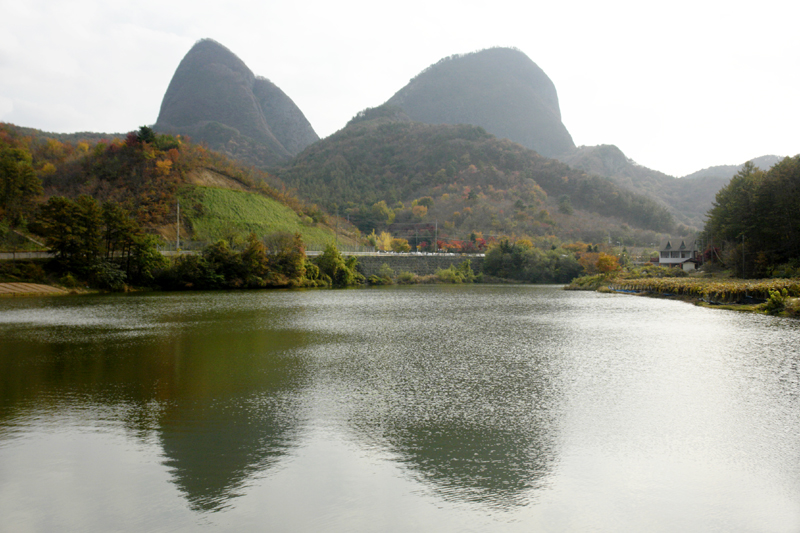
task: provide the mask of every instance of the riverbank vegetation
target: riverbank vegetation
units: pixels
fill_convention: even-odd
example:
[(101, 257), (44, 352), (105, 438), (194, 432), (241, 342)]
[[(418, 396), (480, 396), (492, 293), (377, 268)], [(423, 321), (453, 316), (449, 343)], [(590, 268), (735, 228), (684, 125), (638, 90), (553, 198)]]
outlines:
[(584, 270), (574, 252), (565, 247), (558, 247), (553, 244), (548, 249), (536, 248), (530, 240), (519, 240), (513, 243), (507, 239), (503, 239), (486, 253), (483, 270), (488, 275), (505, 279), (511, 279), (529, 283), (567, 283)]
[(467, 259), (457, 265), (452, 264), (447, 268), (437, 270), (434, 274), (426, 275), (419, 275), (406, 271), (402, 271), (396, 274), (388, 265), (384, 263), (379, 270), (377, 274), (371, 275), (367, 280), (370, 285), (387, 285), (398, 284), (402, 285), (417, 284), (428, 284), (439, 283), (450, 284), (479, 283), (484, 280), (484, 276), (482, 272), (476, 274), (472, 268), (471, 261)]
[(555, 238), (538, 239), (535, 243), (527, 239), (512, 240), (505, 238), (491, 244), (478, 271), (474, 270), (471, 261), (467, 258), (429, 275), (393, 271), (386, 264), (376, 273), (366, 277), (360, 270), (356, 256), (343, 256), (334, 244), (328, 244), (322, 254), (313, 258), (306, 257), (304, 241), (299, 233), (277, 232), (260, 238), (253, 232), (245, 241), (222, 239), (197, 251), (164, 255), (157, 248), (157, 240), (144, 232), (132, 216), (115, 204), (106, 203), (101, 206), (92, 197), (82, 196), (74, 201), (63, 197), (53, 197), (42, 207), (40, 215), (33, 227), (46, 237), (46, 243), (56, 256), (46, 266), (72, 285), (79, 283), (105, 290), (126, 290), (132, 287), (170, 290), (299, 287), (442, 283), (562, 283), (583, 272), (613, 271), (619, 268), (617, 258), (595, 250), (599, 247), (580, 243), (561, 243)]
[[(334, 245), (329, 245), (323, 254), (315, 258), (307, 258), (301, 235), (278, 232), (260, 239), (252, 233), (244, 244), (232, 246), (227, 240), (220, 240), (197, 253), (184, 253), (165, 256), (152, 246), (150, 236), (134, 232), (108, 242), (102, 237), (109, 234), (109, 226), (76, 226), (80, 231), (71, 232), (52, 248), (60, 250), (53, 259), (26, 261), (5, 261), (0, 264), (0, 282), (30, 282), (45, 283), (70, 289), (78, 287), (112, 291), (149, 290), (205, 290), (314, 287), (344, 287), (362, 284), (366, 279), (358, 272), (357, 257), (344, 258)], [(77, 212), (83, 203), (91, 213), (104, 213), (85, 198), (71, 207)], [(52, 203), (59, 206), (68, 205), (68, 200), (59, 197)]]
[(646, 291), (659, 294), (696, 297), (709, 302), (724, 303), (742, 302), (753, 299), (767, 300), (771, 291), (787, 291), (788, 295), (795, 297), (800, 296), (800, 280), (794, 279), (774, 279), (746, 280), (730, 279), (726, 280), (695, 278), (647, 278), (645, 279), (618, 279), (610, 280), (610, 287), (617, 289), (639, 291)]
[(308, 261), (300, 234), (275, 233), (262, 240), (252, 233), (242, 249), (235, 249), (224, 239), (205, 248), (201, 253), (178, 255), (169, 266), (161, 270), (154, 280), (154, 286), (164, 290), (191, 290), (244, 289), (286, 287), (313, 287), (340, 283), (338, 277), (335, 282), (328, 270)]
[[(713, 208), (709, 211), (707, 223), (699, 241), (706, 244), (701, 253), (704, 265), (702, 274), (690, 276), (679, 269), (658, 269), (654, 267), (593, 274), (576, 278), (566, 288), (580, 290), (616, 290), (689, 299), (706, 305), (800, 317), (800, 195), (800, 156), (786, 157), (765, 172), (749, 162), (717, 194)], [(726, 271), (727, 277), (719, 276)]]
[(58, 196), (52, 197), (40, 208), (36, 220), (31, 223), (31, 228), (36, 234), (44, 236), (47, 246), (55, 255), (52, 263), (52, 269), (67, 276), (77, 275), (102, 289), (120, 290), (127, 284), (146, 285), (151, 282), (155, 271), (165, 266), (166, 261), (157, 248), (159, 240), (154, 236), (146, 233), (129, 212), (116, 203), (108, 202), (101, 205), (91, 196), (81, 195), (75, 200)]
[(632, 272), (599, 274), (577, 278), (564, 288), (571, 290), (620, 291), (646, 295), (681, 298), (701, 304), (750, 311), (787, 316), (800, 317), (800, 279), (764, 279), (752, 280), (692, 277), (682, 271), (665, 267), (646, 267)]
[[(469, 127), (431, 127), (377, 116), (360, 118), (326, 142), (306, 151), (282, 175), (321, 203), (361, 224), (365, 235), (346, 222), (292, 196), (276, 176), (246, 167), (179, 136), (157, 134), (149, 127), (103, 139), (91, 137), (50, 138), (41, 133), (0, 123), (0, 250), (50, 250), (56, 255), (52, 261), (4, 268), (5, 277), (111, 290), (146, 288), (174, 290), (375, 285), (383, 284), (500, 282), (569, 283), (571, 288), (596, 289), (611, 285), (624, 290), (676, 295), (721, 304), (756, 297), (772, 312), (790, 312), (798, 295), (795, 281), (701, 280), (674, 269), (634, 266), (621, 241), (615, 249), (608, 229), (589, 223), (596, 231), (566, 232), (580, 207), (603, 217), (618, 213), (620, 228), (630, 230), (626, 221), (650, 233), (639, 235), (653, 241), (673, 224), (664, 210), (640, 198), (620, 193), (591, 177)], [(720, 191), (701, 241), (708, 243), (704, 255), (710, 269), (725, 269), (742, 278), (790, 278), (800, 276), (800, 157), (787, 158), (766, 172), (748, 164)], [(413, 251), (486, 254), (478, 273), (467, 260), (428, 276), (386, 269), (365, 278), (355, 257), (342, 256), (337, 245), (362, 244), (399, 253)], [(191, 235), (196, 241), (191, 254), (176, 247), (180, 230), (182, 245)], [(325, 248), (320, 255), (309, 259), (304, 250), (311, 244)], [(593, 235), (592, 243), (571, 240), (582, 234)], [(375, 139), (395, 143), (388, 153)]]

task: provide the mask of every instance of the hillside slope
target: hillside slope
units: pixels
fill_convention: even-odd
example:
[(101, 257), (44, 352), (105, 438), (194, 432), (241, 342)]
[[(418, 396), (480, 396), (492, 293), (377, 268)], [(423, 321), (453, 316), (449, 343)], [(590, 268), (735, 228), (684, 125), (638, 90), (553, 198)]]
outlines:
[[(253, 233), (259, 236), (265, 236), (276, 232), (299, 233), (306, 245), (311, 245), (313, 249), (322, 249), (326, 244), (336, 240), (336, 233), (327, 226), (314, 224), (308, 217), (301, 217), (290, 207), (272, 198), (257, 193), (231, 188), (187, 185), (180, 188), (177, 193), (182, 205), (182, 217), (185, 221), (185, 227), (191, 231), (193, 239), (203, 242), (215, 242), (220, 239), (235, 239)], [(350, 239), (344, 239), (350, 245)]]
[[(709, 167), (695, 172), (685, 176), (681, 179), (693, 179), (711, 177), (729, 179), (744, 168), (744, 163), (737, 165), (722, 165)], [(785, 158), (774, 155), (765, 155), (749, 160), (757, 167), (763, 170), (767, 170)]]
[[(598, 146), (581, 146), (569, 153), (559, 155), (558, 159), (574, 168), (599, 176), (605, 176), (626, 189), (653, 198), (670, 211), (677, 222), (695, 230), (701, 229), (718, 191), (728, 183), (733, 175), (741, 169), (743, 165), (735, 165), (711, 167), (681, 178), (677, 178), (637, 164), (626, 156), (619, 148), (613, 145), (600, 145)], [(764, 156), (753, 160), (756, 165), (766, 170), (782, 159), (776, 156)]]
[[(184, 242), (191, 237), (204, 241), (212, 241), (221, 238), (241, 238), (254, 231), (259, 237), (275, 232), (299, 232), (307, 243), (322, 244), (336, 240), (336, 231), (325, 223), (327, 215), (315, 206), (309, 206), (284, 191), (285, 187), (275, 176), (242, 165), (221, 154), (206, 149), (199, 145), (167, 135), (156, 135), (146, 127), (116, 139), (93, 141), (96, 135), (74, 134), (78, 142), (59, 141), (46, 132), (0, 123), (0, 147), (9, 144), (30, 156), (30, 168), (42, 186), (39, 203), (54, 195), (72, 198), (87, 194), (100, 202), (115, 203), (133, 214), (140, 225), (174, 243), (176, 236), (177, 199), (181, 199), (181, 235)], [(353, 239), (340, 234), (340, 242), (353, 243)], [(0, 209), (0, 223), (4, 215)]]
[(506, 138), (549, 157), (571, 150), (575, 145), (562, 120), (555, 86), (545, 73), (521, 51), (507, 48), (492, 48), (473, 53), (445, 58), (424, 70), (387, 101), (388, 105), (399, 107), (414, 121), (430, 124), (469, 124), (480, 127), (500, 138)]
[(211, 148), (225, 153), (247, 163), (263, 167), (276, 164), (287, 160), (319, 138), (302, 112), (282, 90), (265, 78), (256, 76), (236, 55), (220, 44), (210, 39), (205, 39), (196, 43), (180, 63), (165, 93), (158, 118), (154, 128), (159, 131), (189, 135), (194, 139), (207, 142)]
[(505, 139), (499, 139), (479, 127), (467, 125), (433, 125), (410, 121), (398, 109), (384, 106), (360, 114), (339, 132), (309, 147), (278, 173), (279, 178), (309, 201), (318, 202), (329, 210), (344, 209), (348, 217), (364, 232), (391, 226), (430, 224), (462, 236), (471, 232), (508, 233), (535, 235), (554, 234), (598, 240), (628, 227), (659, 232), (671, 229), (672, 219), (667, 211), (649, 199), (625, 190), (606, 179), (592, 176)]

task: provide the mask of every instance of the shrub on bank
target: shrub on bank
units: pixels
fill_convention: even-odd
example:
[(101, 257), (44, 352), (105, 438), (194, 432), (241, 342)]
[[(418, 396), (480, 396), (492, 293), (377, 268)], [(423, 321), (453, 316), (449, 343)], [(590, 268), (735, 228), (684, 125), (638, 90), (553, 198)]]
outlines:
[(608, 274), (597, 274), (589, 276), (582, 276), (574, 279), (564, 288), (567, 290), (585, 290), (592, 291), (597, 290), (602, 286), (607, 285), (612, 276)]
[(315, 261), (320, 271), (320, 276), (330, 285), (336, 287), (345, 287), (360, 284), (366, 281), (364, 277), (357, 269), (357, 257), (351, 256), (346, 259), (342, 256), (334, 244), (329, 244), (323, 253)]
[(47, 275), (43, 267), (43, 261), (4, 261), (0, 263), (0, 282), (25, 282), (42, 283), (46, 281)]
[(394, 283), (393, 279), (395, 274), (388, 264), (383, 263), (379, 269), (377, 274), (369, 276), (368, 281), (369, 285), (391, 285)]
[(418, 283), (419, 278), (417, 275), (407, 271), (401, 271), (397, 276), (396, 280), (398, 284), (411, 284)]
[(459, 266), (452, 265), (446, 269), (442, 269), (435, 272), (439, 282), (446, 283), (471, 283), (476, 281), (476, 276), (471, 267), (471, 260), (465, 260)]
[(764, 305), (764, 311), (768, 314), (778, 314), (785, 310), (787, 301), (789, 297), (787, 289), (784, 288), (780, 290), (769, 290), (769, 297)]

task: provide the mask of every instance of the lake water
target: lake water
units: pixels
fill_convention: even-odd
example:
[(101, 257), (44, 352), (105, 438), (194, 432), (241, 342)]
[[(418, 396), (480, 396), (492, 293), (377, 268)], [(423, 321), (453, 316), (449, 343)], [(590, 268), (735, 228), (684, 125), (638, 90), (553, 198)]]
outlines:
[(555, 286), (395, 286), (377, 289), (121, 295), (0, 300), (0, 532), (79, 531), (467, 532), (800, 532), (800, 321), (699, 308), (684, 303), (628, 296), (564, 291)]

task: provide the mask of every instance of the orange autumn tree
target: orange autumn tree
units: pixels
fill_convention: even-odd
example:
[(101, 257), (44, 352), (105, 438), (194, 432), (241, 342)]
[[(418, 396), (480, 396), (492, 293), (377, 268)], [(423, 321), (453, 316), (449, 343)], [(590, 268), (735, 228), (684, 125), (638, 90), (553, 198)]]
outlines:
[(601, 252), (600, 252), (598, 258), (596, 262), (596, 268), (599, 273), (610, 273), (618, 271), (621, 268), (619, 264), (618, 257)]
[(578, 259), (579, 264), (583, 267), (584, 271), (587, 275), (592, 275), (598, 273), (597, 265), (600, 255), (601, 254), (593, 252), (591, 253), (581, 253)]

